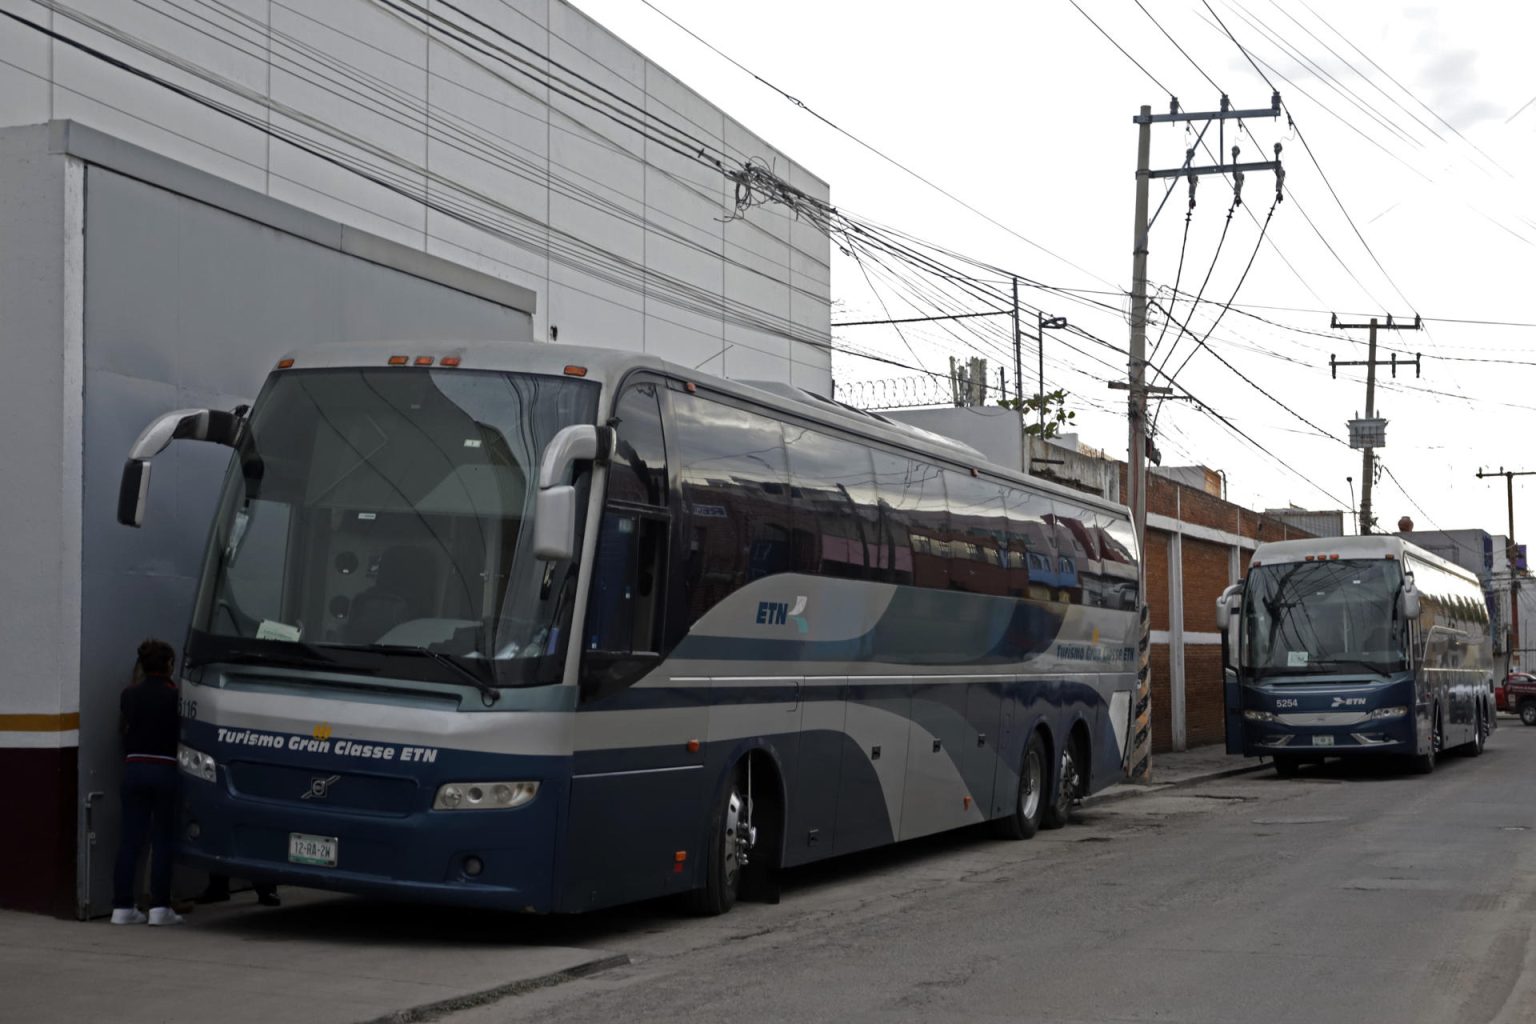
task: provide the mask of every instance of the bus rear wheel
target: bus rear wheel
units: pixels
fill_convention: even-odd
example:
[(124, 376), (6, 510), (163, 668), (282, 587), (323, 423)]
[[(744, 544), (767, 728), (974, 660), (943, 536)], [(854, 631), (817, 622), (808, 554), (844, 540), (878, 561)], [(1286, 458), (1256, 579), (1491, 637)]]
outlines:
[(747, 817), (748, 797), (742, 775), (743, 768), (738, 767), (730, 776), (716, 805), (710, 821), (709, 840), (705, 850), (705, 870), (704, 885), (690, 894), (690, 909), (702, 916), (717, 916), (730, 910), (736, 903), (741, 889), (742, 877), (753, 843), (753, 830)]
[(1030, 733), (1022, 756), (1018, 791), (1013, 812), (1006, 817), (993, 820), (994, 831), (1001, 837), (1014, 840), (1022, 840), (1032, 838), (1039, 829), (1044, 812), (1047, 759), (1044, 742), (1039, 731)]
[(1045, 808), (1040, 826), (1047, 829), (1063, 828), (1069, 821), (1073, 805), (1080, 796), (1082, 787), (1082, 757), (1078, 742), (1074, 739), (1064, 746), (1058, 768), (1059, 773), (1055, 800)]
[(1473, 739), (1461, 747), (1463, 755), (1470, 757), (1480, 756), (1483, 752), (1487, 736), (1487, 731), (1484, 720), (1484, 712), (1480, 703), (1475, 711), (1474, 734)]

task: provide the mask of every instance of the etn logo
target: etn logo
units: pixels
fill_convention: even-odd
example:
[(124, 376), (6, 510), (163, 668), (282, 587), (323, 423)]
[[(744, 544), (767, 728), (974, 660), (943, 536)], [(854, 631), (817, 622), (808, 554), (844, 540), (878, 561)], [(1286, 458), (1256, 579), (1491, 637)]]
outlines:
[(773, 625), (786, 624), (789, 606), (787, 602), (760, 602), (757, 609), (756, 622), (761, 625)]
[(793, 622), (798, 632), (802, 635), (808, 634), (808, 623), (804, 613), (807, 603), (807, 597), (798, 594), (792, 607), (788, 602), (777, 602), (769, 601), (759, 602), (755, 622), (760, 625), (782, 625)]

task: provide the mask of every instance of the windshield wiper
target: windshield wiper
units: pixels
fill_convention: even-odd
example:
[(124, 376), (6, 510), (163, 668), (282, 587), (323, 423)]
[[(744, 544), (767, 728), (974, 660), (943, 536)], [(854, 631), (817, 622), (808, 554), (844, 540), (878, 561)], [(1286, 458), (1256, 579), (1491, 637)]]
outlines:
[(1310, 662), (1314, 665), (1326, 665), (1331, 666), (1354, 665), (1375, 674), (1386, 674), (1376, 667), (1378, 663), (1356, 658), (1338, 658), (1336, 659), (1320, 659)]
[[(223, 661), (301, 669), (338, 669), (336, 662), (309, 645), (285, 642), (282, 652), (270, 651), (236, 644), (208, 643), (190, 645), (186, 659), (188, 668)], [(346, 666), (345, 672), (363, 674), (377, 674), (376, 670)]]
[(493, 706), (501, 696), (500, 689), (488, 682), (486, 677), (470, 668), (461, 657), (428, 648), (408, 645), (367, 644), (363, 645), (344, 645), (344, 649), (426, 657), (455, 671), (477, 689), (486, 707)]

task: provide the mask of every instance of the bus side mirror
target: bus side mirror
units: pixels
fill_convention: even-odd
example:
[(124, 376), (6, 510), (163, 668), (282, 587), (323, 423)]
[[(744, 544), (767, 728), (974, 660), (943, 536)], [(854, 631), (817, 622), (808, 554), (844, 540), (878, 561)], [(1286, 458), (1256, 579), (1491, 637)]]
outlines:
[(1219, 630), (1225, 632), (1228, 628), (1232, 613), (1240, 602), (1242, 590), (1242, 583), (1232, 585), (1225, 589), (1216, 602), (1216, 620)]
[(1240, 606), (1243, 587), (1242, 582), (1230, 586), (1224, 590), (1216, 602), (1216, 619), (1221, 638), (1221, 650), (1222, 666), (1224, 673), (1232, 667), (1237, 647), (1237, 639), (1236, 635), (1238, 620), (1233, 614)]
[(120, 482), (117, 517), (120, 524), (137, 528), (142, 525), (148, 494), (151, 460), (176, 439), (199, 440), (234, 447), (238, 445), (244, 428), (246, 407), (242, 406), (230, 412), (205, 409), (187, 409), (163, 414), (146, 427), (133, 445)]
[(1406, 621), (1413, 621), (1419, 617), (1421, 609), (1420, 595), (1410, 582), (1405, 584), (1399, 595), (1399, 614)]
[(589, 425), (573, 425), (561, 429), (552, 439), (542, 455), (534, 516), (534, 554), (538, 559), (551, 562), (569, 559), (574, 555), (576, 546), (577, 492), (574, 486), (566, 482), (576, 462), (586, 460), (605, 462), (614, 450), (616, 434), (612, 428)]

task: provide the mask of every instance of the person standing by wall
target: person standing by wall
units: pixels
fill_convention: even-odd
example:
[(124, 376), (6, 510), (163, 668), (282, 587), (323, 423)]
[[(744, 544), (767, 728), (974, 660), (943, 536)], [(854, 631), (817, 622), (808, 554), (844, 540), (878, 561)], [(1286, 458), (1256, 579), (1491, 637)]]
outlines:
[[(176, 655), (168, 643), (150, 638), (139, 645), (133, 682), (119, 698), (125, 760), (121, 790), (122, 812), (121, 838), (115, 866), (112, 924), (175, 925), (183, 920), (171, 907), (170, 893), (173, 865), (178, 774), (177, 755), (179, 728), (178, 690), (172, 675)], [(147, 916), (137, 908), (134, 889), (137, 861), (147, 837), (151, 844), (150, 909)]]

